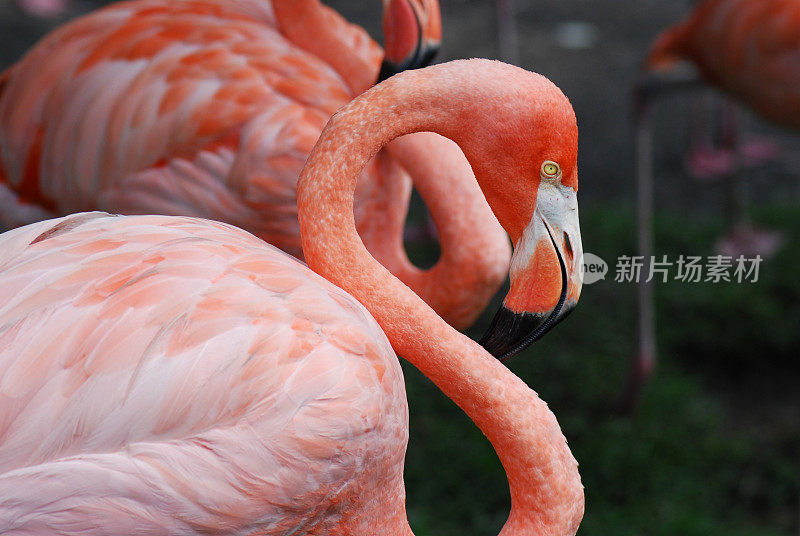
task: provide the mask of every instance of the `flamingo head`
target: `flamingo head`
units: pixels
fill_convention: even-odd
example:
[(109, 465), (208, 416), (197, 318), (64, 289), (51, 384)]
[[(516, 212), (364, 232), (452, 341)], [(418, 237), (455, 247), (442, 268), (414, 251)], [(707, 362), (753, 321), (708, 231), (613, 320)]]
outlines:
[(440, 9), (438, 0), (384, 0), (383, 28), (385, 41), (384, 46), (385, 54), (378, 81), (382, 81), (402, 71), (425, 67), (431, 64), (440, 47), (442, 30)]
[(504, 359), (520, 351), (538, 339), (570, 313), (579, 300), (582, 284), (582, 250), (577, 201), (577, 124), (571, 105), (558, 88), (542, 77), (529, 79), (536, 83), (536, 91), (544, 97), (536, 100), (524, 99), (524, 93), (508, 97), (521, 100), (515, 107), (515, 116), (491, 123), (491, 131), (484, 131), (481, 136), (482, 149), (490, 151), (484, 162), (473, 162), (477, 176), (489, 177), (482, 183), (482, 189), (499, 220), (511, 237), (514, 247), (510, 270), (510, 288), (487, 333), (480, 342), (495, 357)]

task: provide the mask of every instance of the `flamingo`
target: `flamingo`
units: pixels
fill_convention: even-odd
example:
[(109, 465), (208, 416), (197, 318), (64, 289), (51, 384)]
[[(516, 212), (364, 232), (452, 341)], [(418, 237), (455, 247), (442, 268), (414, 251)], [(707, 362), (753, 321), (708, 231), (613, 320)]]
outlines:
[[(441, 24), (437, 0), (392, 0), (385, 3), (386, 56), (367, 34), (316, 0), (139, 0), (111, 5), (63, 26), (46, 37), (0, 78), (0, 222), (10, 227), (80, 211), (97, 210), (128, 214), (157, 214), (197, 216), (231, 223), (302, 259), (296, 204), (296, 182), (305, 159), (329, 117), (340, 107), (375, 83), (377, 77), (429, 62), (440, 40)], [(505, 279), (511, 247), (474, 182), (461, 179), (473, 175), (468, 163), (454, 143), (428, 133), (398, 139), (366, 167), (357, 192), (356, 212), (359, 231), (371, 252), (457, 328), (469, 327)], [(430, 210), (439, 232), (442, 254), (435, 268), (421, 271), (406, 258), (402, 234), (411, 188), (409, 173)]]
[(679, 60), (690, 60), (699, 70), (706, 81), (734, 96), (766, 118), (778, 123), (797, 128), (800, 124), (800, 92), (797, 88), (799, 67), (796, 60), (800, 52), (800, 37), (797, 32), (797, 21), (800, 16), (800, 4), (790, 0), (706, 0), (699, 3), (686, 20), (664, 31), (655, 41), (648, 55), (647, 64), (652, 69), (667, 68)]
[[(661, 33), (650, 48), (645, 64), (648, 74), (639, 82), (636, 92), (636, 115), (639, 251), (646, 261), (652, 257), (652, 140), (649, 115), (653, 98), (662, 92), (697, 88), (701, 79), (724, 92), (769, 120), (800, 129), (800, 91), (797, 84), (800, 73), (800, 38), (797, 33), (797, 22), (800, 18), (800, 2), (784, 0), (701, 0), (687, 19)], [(775, 150), (763, 142), (744, 146), (739, 138), (735, 109), (729, 104), (724, 107), (721, 138), (725, 147), (723, 151), (708, 152), (707, 145), (692, 150), (690, 164), (699, 175), (727, 173), (726, 209), (728, 233), (718, 241), (715, 249), (722, 255), (772, 255), (780, 248), (784, 239), (777, 233), (756, 228), (747, 219), (745, 213), (745, 186), (741, 168), (743, 164), (758, 164), (775, 157)], [(656, 340), (652, 288), (642, 281), (639, 286), (639, 348), (623, 402), (625, 409), (634, 408), (644, 383), (654, 369), (656, 361)], [(693, 67), (692, 72), (686, 69), (687, 64)]]
[[(380, 534), (409, 536), (402, 471), (408, 436), (408, 410), (397, 352), (421, 370), (471, 417), (492, 443), (508, 475), (512, 509), (502, 535), (573, 535), (585, 507), (577, 466), (554, 415), (534, 391), (496, 359), (523, 348), (565, 316), (579, 298), (581, 245), (577, 209), (577, 125), (568, 99), (547, 78), (492, 60), (462, 60), (399, 74), (358, 97), (330, 120), (304, 167), (297, 189), (303, 244), (309, 268), (243, 230), (220, 222), (181, 216), (112, 216), (94, 211), (36, 223), (0, 234), (0, 532), (9, 536), (47, 534)], [(511, 289), (486, 339), (487, 350), (454, 329), (369, 254), (358, 235), (353, 214), (355, 189), (360, 171), (384, 144), (399, 136), (418, 131), (432, 131), (456, 141), (474, 167), (478, 184), (515, 244)]]
[[(782, 0), (704, 0), (697, 5), (688, 19), (666, 30), (658, 37), (649, 51), (646, 63), (648, 69), (658, 72), (672, 67), (681, 60), (691, 62), (706, 82), (722, 90), (771, 121), (800, 129), (800, 113), (796, 109), (800, 99), (797, 83), (800, 71), (797, 61), (800, 56), (800, 39), (797, 34), (800, 6), (797, 2)], [(739, 139), (735, 109), (729, 105), (724, 110), (722, 138), (733, 156), (728, 158), (729, 179), (727, 198), (730, 234), (719, 242), (717, 249), (724, 254), (773, 255), (783, 241), (776, 233), (757, 230), (745, 218), (744, 178), (739, 168), (747, 160), (757, 163), (773, 158), (776, 150), (763, 142), (743, 147)], [(719, 166), (719, 155), (707, 156), (707, 152), (701, 151), (692, 158), (700, 164)]]

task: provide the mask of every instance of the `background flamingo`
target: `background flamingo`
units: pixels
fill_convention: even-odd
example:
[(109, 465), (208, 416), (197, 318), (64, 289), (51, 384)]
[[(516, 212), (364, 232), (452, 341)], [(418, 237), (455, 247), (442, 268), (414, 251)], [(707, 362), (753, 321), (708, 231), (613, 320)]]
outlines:
[[(98, 208), (118, 213), (192, 215), (228, 222), (245, 229), (296, 256), (302, 255), (296, 213), (296, 181), (303, 162), (332, 112), (376, 82), (383, 54), (367, 34), (316, 0), (238, 0), (141, 0), (112, 5), (69, 23), (48, 36), (0, 78), (0, 218), (6, 225), (15, 226), (55, 215)], [(473, 172), (457, 147), (441, 137), (425, 134), (398, 140), (366, 167), (357, 191), (356, 216), (360, 233), (371, 251), (450, 322), (461, 329), (472, 323), (502, 282), (510, 253), (506, 238), (473, 181), (461, 180)], [(440, 39), (440, 19), (436, 0), (391, 0), (385, 10), (387, 49), (383, 74), (429, 61)], [(439, 264), (423, 272), (409, 262), (403, 249), (402, 230), (411, 189), (409, 171), (438, 226), (443, 249)]]
[[(658, 37), (648, 56), (647, 65), (650, 70), (662, 70), (673, 66), (680, 60), (687, 61), (697, 68), (704, 80), (742, 102), (768, 119), (797, 128), (800, 124), (800, 114), (786, 113), (800, 101), (800, 92), (796, 88), (795, 80), (799, 71), (792, 58), (800, 57), (800, 45), (794, 21), (800, 12), (800, 5), (782, 0), (764, 2), (751, 0), (707, 0), (699, 3), (686, 21), (667, 30)], [(758, 165), (775, 156), (775, 150), (763, 142), (745, 145), (739, 133), (737, 113), (733, 106), (724, 106), (721, 123), (723, 151), (694, 151), (693, 162), (702, 167), (714, 164), (727, 155), (728, 165), (721, 171), (728, 176), (727, 206), (729, 234), (719, 242), (718, 249), (727, 254), (772, 255), (783, 241), (775, 234), (754, 228), (745, 215), (746, 193), (742, 168), (745, 164)]]
[(794, 83), (798, 67), (793, 61), (800, 49), (800, 37), (795, 30), (795, 22), (800, 13), (800, 6), (795, 2), (783, 0), (706, 0), (699, 3), (687, 19), (662, 33), (653, 45), (647, 59), (649, 68), (664, 68), (679, 60), (689, 60), (697, 67), (708, 82), (730, 93), (767, 118), (781, 124), (796, 127), (800, 124), (800, 111), (796, 105), (800, 100), (800, 95)]
[[(402, 470), (408, 431), (403, 377), (392, 347), (426, 374), (471, 417), (492, 442), (508, 474), (513, 509), (502, 534), (575, 534), (583, 512), (583, 493), (577, 469), (554, 415), (532, 390), (477, 344), (454, 330), (369, 255), (358, 236), (352, 214), (355, 187), (360, 170), (385, 142), (409, 132), (432, 131), (454, 138), (474, 164), (479, 184), (517, 245), (506, 307), (561, 319), (581, 292), (573, 253), (581, 253), (575, 194), (577, 131), (574, 114), (565, 96), (545, 78), (496, 62), (470, 60), (402, 74), (365, 93), (333, 118), (308, 161), (298, 188), (304, 247), (310, 265), (331, 283), (242, 230), (208, 220), (162, 216), (111, 217), (100, 213), (85, 213), (22, 227), (1, 236), (0, 354), (0, 532), (7, 534), (162, 534), (375, 534), (411, 534), (406, 518)], [(524, 337), (517, 327), (491, 334), (495, 339)], [(462, 129), (467, 120), (488, 138)], [(333, 284), (350, 291), (365, 307)]]
[[(639, 254), (649, 260), (652, 254), (652, 136), (649, 117), (652, 97), (677, 90), (697, 89), (704, 80), (769, 119), (782, 124), (800, 127), (800, 114), (793, 113), (800, 100), (800, 91), (795, 82), (800, 73), (796, 60), (800, 57), (800, 43), (795, 22), (800, 16), (800, 3), (781, 0), (705, 0), (700, 2), (685, 21), (666, 30), (656, 39), (648, 54), (646, 65), (649, 73), (639, 81), (636, 91), (637, 151), (637, 173), (639, 188)], [(692, 108), (696, 114), (688, 165), (691, 173), (702, 178), (722, 176), (726, 179), (725, 211), (728, 233), (717, 242), (716, 249), (722, 255), (772, 256), (785, 241), (778, 233), (753, 227), (746, 215), (746, 189), (744, 167), (758, 166), (775, 157), (776, 149), (764, 140), (746, 145), (741, 138), (737, 110), (731, 103), (724, 104), (718, 121), (706, 102)], [(656, 359), (656, 341), (652, 286), (643, 282), (639, 286), (639, 347), (624, 404), (628, 409), (634, 405), (644, 381), (654, 368)], [(718, 150), (709, 139), (709, 127), (713, 130), (716, 124), (718, 132), (710, 135), (719, 138), (721, 146)], [(696, 70), (687, 69), (687, 63)]]

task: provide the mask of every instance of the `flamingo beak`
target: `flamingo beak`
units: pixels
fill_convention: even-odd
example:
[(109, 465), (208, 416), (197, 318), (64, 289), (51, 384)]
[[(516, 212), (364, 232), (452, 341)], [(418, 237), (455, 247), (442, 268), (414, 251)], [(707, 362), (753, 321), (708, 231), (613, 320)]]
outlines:
[(511, 285), (508, 295), (480, 343), (486, 350), (499, 359), (503, 360), (521, 351), (540, 338), (568, 315), (574, 309), (580, 296), (582, 284), (582, 250), (576, 198), (574, 190), (562, 186), (544, 185), (539, 190), (539, 201), (531, 221), (516, 245), (510, 271)]
[(378, 83), (402, 71), (426, 67), (432, 63), (440, 48), (441, 36), (441, 16), (437, 0), (416, 0), (385, 0), (383, 25), (385, 44), (385, 53), (378, 79)]

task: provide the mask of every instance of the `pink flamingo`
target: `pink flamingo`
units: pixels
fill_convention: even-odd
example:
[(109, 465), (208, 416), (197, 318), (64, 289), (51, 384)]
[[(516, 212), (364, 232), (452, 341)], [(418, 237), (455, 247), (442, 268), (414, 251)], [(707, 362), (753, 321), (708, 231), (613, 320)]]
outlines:
[[(664, 31), (655, 41), (648, 55), (647, 65), (650, 70), (664, 70), (682, 60), (690, 62), (697, 68), (705, 81), (733, 96), (769, 120), (796, 128), (800, 127), (800, 114), (796, 111), (800, 98), (797, 81), (800, 70), (796, 62), (800, 54), (800, 40), (797, 36), (800, 3), (784, 0), (702, 0), (686, 20)], [(721, 253), (732, 255), (773, 255), (784, 241), (777, 233), (757, 229), (747, 219), (745, 213), (745, 185), (741, 170), (743, 163), (759, 164), (774, 157), (778, 150), (764, 142), (743, 145), (739, 139), (735, 109), (729, 105), (725, 111), (723, 136), (729, 158), (729, 176), (727, 198), (730, 234), (719, 241), (717, 248)], [(706, 154), (701, 152), (700, 164)]]
[(647, 64), (650, 69), (666, 68), (680, 60), (688, 60), (697, 67), (707, 82), (733, 95), (765, 117), (780, 124), (795, 127), (800, 126), (800, 95), (796, 83), (799, 68), (795, 60), (800, 50), (800, 38), (797, 31), (800, 14), (800, 4), (792, 0), (704, 0), (699, 3), (686, 20), (664, 31), (655, 41), (648, 55)]
[(545, 78), (499, 62), (468, 59), (400, 74), (364, 93), (331, 119), (304, 168), (298, 188), (303, 245), (311, 270), (247, 233), (226, 224), (189, 217), (79, 214), (23, 227), (0, 235), (0, 532), (9, 536), (47, 534), (363, 534), (412, 535), (406, 519), (402, 470), (408, 435), (408, 408), (396, 351), (420, 369), (466, 412), (491, 441), (508, 475), (512, 510), (502, 534), (574, 535), (583, 513), (583, 492), (576, 465), (554, 415), (530, 388), (478, 344), (453, 329), (408, 288), (371, 257), (358, 236), (353, 215), (354, 193), (361, 168), (389, 141), (410, 132), (432, 131), (455, 140), (473, 164), (481, 189), (516, 244), (503, 322), (495, 323), (486, 343), (497, 356), (520, 348), (564, 317), (581, 293), (577, 264), (581, 252), (576, 199), (577, 126), (569, 100)]
[[(800, 127), (800, 93), (797, 83), (800, 72), (800, 39), (798, 35), (800, 3), (792, 0), (701, 0), (686, 20), (662, 32), (651, 46), (645, 65), (648, 72), (637, 86), (637, 177), (639, 196), (639, 254), (648, 260), (652, 254), (652, 185), (653, 179), (651, 126), (649, 116), (653, 98), (661, 92), (698, 87), (701, 79), (753, 109), (767, 119), (789, 126)], [(743, 166), (757, 165), (774, 158), (778, 151), (771, 144), (763, 142), (744, 144), (740, 138), (735, 107), (726, 103), (721, 122), (722, 149), (710, 151), (708, 142), (692, 149), (689, 164), (696, 175), (723, 174), (727, 176), (726, 201), (727, 234), (717, 241), (715, 248), (721, 255), (772, 256), (785, 241), (779, 233), (755, 227), (746, 217), (746, 198)], [(639, 347), (624, 403), (629, 409), (634, 406), (643, 385), (656, 363), (655, 317), (651, 284), (641, 283), (639, 287)], [(687, 63), (693, 67), (694, 73), (684, 69)]]
[[(51, 33), (0, 78), (0, 221), (11, 227), (74, 212), (98, 209), (116, 213), (190, 215), (231, 223), (296, 256), (302, 256), (297, 216), (296, 184), (302, 165), (328, 118), (340, 107), (375, 83), (384, 54), (362, 29), (350, 24), (317, 0), (139, 0), (112, 5), (76, 20)], [(473, 173), (457, 146), (438, 136), (421, 134), (397, 140), (365, 167), (357, 192), (356, 215), (359, 232), (372, 253), (459, 329), (470, 325), (503, 282), (511, 247), (474, 182), (461, 180)], [(441, 25), (437, 0), (393, 0), (385, 3), (384, 22), (387, 46), (381, 75), (428, 62), (440, 39)], [(410, 176), (433, 214), (443, 250), (437, 266), (422, 272), (406, 258), (402, 234), (411, 188)]]

